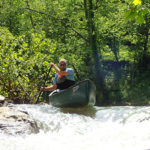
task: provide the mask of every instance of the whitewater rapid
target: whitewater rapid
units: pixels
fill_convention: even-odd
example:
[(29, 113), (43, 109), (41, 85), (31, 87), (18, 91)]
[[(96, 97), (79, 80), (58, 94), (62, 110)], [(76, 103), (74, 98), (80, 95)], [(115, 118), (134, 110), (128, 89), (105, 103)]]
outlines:
[(0, 134), (0, 150), (84, 150), (133, 150), (146, 150), (150, 149), (150, 107), (131, 107), (127, 106), (107, 107), (98, 107), (74, 109), (62, 109), (53, 107), (49, 105), (16, 105), (15, 108), (22, 110), (27, 111), (36, 121), (41, 131), (37, 134), (9, 136), (11, 135)]

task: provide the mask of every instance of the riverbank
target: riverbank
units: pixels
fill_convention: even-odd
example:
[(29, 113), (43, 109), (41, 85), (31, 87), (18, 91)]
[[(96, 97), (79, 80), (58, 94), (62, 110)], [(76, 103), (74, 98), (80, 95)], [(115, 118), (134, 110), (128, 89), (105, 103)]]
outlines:
[[(111, 103), (110, 101), (110, 104), (106, 105), (102, 105), (99, 103), (96, 103), (96, 106), (106, 106), (104, 107), (111, 106), (150, 106), (150, 101), (149, 99), (145, 100), (141, 99), (143, 100), (139, 100), (139, 98), (136, 102), (136, 100), (126, 100), (128, 99), (124, 100), (120, 101), (122, 102), (118, 101), (119, 102), (114, 104), (113, 102)], [(7, 106), (9, 104), (25, 104), (23, 103), (16, 103), (12, 100), (8, 99), (10, 98), (5, 98), (4, 96), (0, 95), (0, 107), (3, 106)], [(39, 104), (46, 104), (45, 100), (44, 102), (40, 101)], [(33, 102), (31, 103), (27, 103), (30, 104), (34, 104)], [(99, 100), (97, 100), (97, 102), (101, 101)], [(24, 101), (23, 99), (22, 101)]]

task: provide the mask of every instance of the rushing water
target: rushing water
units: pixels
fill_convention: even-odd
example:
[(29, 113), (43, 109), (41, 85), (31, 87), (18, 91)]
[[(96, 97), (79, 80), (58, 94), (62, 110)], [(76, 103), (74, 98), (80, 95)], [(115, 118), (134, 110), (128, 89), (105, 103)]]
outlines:
[(77, 109), (61, 109), (57, 108), (47, 105), (16, 105), (17, 108), (27, 111), (37, 122), (40, 129), (40, 133), (36, 134), (17, 136), (11, 136), (5, 135), (0, 134), (0, 150), (113, 150), (146, 150), (150, 149), (150, 107), (97, 107)]

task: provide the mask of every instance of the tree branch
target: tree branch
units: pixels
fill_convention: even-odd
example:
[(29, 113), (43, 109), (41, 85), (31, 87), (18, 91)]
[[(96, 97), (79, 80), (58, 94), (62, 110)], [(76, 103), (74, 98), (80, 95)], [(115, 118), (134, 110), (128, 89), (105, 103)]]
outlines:
[(34, 12), (45, 15), (49, 15), (43, 12), (38, 11), (30, 8), (23, 8)]
[(76, 68), (75, 68), (74, 64), (71, 64), (76, 74), (77, 78), (77, 79), (81, 81), (80, 75), (79, 74)]
[(89, 42), (89, 40), (84, 37), (84, 36), (74, 29), (72, 28), (73, 31), (83, 39), (87, 42)]
[[(35, 26), (33, 20), (32, 14), (29, 12), (29, 15), (32, 26), (33, 29), (35, 29)], [(28, 9), (30, 9), (30, 6), (28, 0), (25, 1)]]
[[(51, 16), (49, 14), (39, 11), (29, 8), (23, 8), (37, 13), (44, 15), (46, 15)], [(89, 42), (89, 40), (87, 39), (81, 34), (77, 31), (71, 27), (72, 30), (79, 36), (87, 42)]]

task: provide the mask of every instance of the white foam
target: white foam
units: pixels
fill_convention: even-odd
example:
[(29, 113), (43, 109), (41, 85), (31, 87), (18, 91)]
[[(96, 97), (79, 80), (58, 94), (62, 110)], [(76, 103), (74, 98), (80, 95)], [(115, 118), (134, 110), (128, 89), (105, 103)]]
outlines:
[[(39, 134), (33, 134), (25, 136), (15, 136), (0, 135), (0, 150), (84, 150), (108, 150), (112, 149), (119, 150), (143, 150), (150, 149), (150, 120), (148, 119), (148, 115), (150, 112), (150, 107), (139, 107), (121, 107), (103, 108), (98, 108), (98, 109), (94, 118), (89, 117), (82, 115), (63, 113), (60, 110), (50, 106), (35, 106), (23, 105), (25, 106), (19, 107), (27, 111), (38, 121), (38, 125), (41, 125), (42, 128)], [(146, 117), (144, 120), (144, 116)]]

